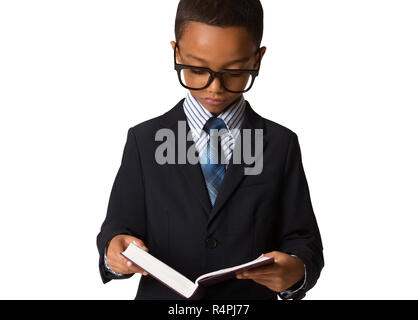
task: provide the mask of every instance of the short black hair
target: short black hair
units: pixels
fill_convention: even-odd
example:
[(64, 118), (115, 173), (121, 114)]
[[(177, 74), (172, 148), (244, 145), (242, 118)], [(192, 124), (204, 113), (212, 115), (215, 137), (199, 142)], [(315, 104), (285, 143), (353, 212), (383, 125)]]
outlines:
[(230, 27), (234, 26), (241, 27), (245, 27), (252, 36), (255, 44), (259, 49), (263, 35), (263, 9), (260, 0), (180, 0), (177, 11), (175, 23), (175, 32), (176, 42), (178, 43), (182, 36), (187, 22), (191, 21), (204, 23), (209, 25), (221, 27)]

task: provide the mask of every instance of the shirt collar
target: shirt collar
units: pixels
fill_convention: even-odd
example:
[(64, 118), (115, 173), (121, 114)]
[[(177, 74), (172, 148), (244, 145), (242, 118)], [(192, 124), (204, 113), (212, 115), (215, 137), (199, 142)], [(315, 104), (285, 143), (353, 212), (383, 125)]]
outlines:
[[(209, 118), (213, 117), (213, 114), (203, 107), (201, 103), (188, 91), (187, 92), (186, 97), (184, 101), (183, 106), (189, 125), (192, 131), (200, 138), (203, 128), (205, 124)], [(224, 120), (229, 132), (233, 129), (240, 129), (242, 124), (243, 119), (245, 112), (245, 105), (246, 107), (245, 99), (243, 95), (228, 108), (216, 117)]]

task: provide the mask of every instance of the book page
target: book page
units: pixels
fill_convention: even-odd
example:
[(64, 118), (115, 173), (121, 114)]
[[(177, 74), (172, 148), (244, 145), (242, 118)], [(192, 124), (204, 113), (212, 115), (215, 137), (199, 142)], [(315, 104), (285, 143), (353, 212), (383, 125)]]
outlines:
[(249, 268), (253, 265), (255, 265), (267, 260), (272, 260), (273, 258), (266, 257), (262, 255), (261, 255), (257, 258), (249, 262), (239, 265), (215, 271), (202, 275), (196, 279), (195, 283), (197, 283), (198, 284), (200, 280), (212, 277), (219, 275), (226, 274), (226, 273), (241, 269), (245, 269)]
[(121, 254), (130, 260), (135, 264), (146, 271), (155, 278), (182, 295), (188, 298), (193, 294), (197, 287), (198, 286), (178, 272), (167, 265), (144, 250), (139, 247), (136, 243), (132, 242), (125, 251), (124, 250)]

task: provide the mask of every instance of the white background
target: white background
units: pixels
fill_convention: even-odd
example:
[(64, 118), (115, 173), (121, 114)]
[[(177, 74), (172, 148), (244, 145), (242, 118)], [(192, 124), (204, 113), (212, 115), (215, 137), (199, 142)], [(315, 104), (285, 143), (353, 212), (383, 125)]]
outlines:
[[(105, 215), (110, 192), (121, 158), (128, 128), (165, 112), (185, 96), (186, 91), (177, 82), (170, 43), (174, 38), (174, 21), (178, 1), (56, 1), (0, 1), (0, 215), (0, 272), (1, 276), (0, 299), (134, 299), (139, 277), (103, 284), (99, 276), (96, 238)], [(307, 294), (306, 299), (416, 299), (418, 260), (417, 250), (418, 206), (417, 202), (418, 170), (417, 130), (418, 84), (418, 5), (416, 1), (353, 0), (347, 1), (264, 1), (265, 31), (262, 45), (268, 47), (261, 66), (261, 73), (253, 88), (245, 97), (258, 113), (295, 131), (298, 135), (313, 205), (321, 232), (324, 246), (325, 266), (317, 285)]]

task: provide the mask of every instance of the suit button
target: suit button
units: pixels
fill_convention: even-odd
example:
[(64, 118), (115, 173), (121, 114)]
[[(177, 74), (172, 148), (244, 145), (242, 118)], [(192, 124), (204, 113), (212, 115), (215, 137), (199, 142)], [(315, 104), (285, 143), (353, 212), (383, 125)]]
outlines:
[(217, 240), (214, 238), (210, 238), (206, 239), (206, 244), (208, 248), (216, 248), (217, 244)]

